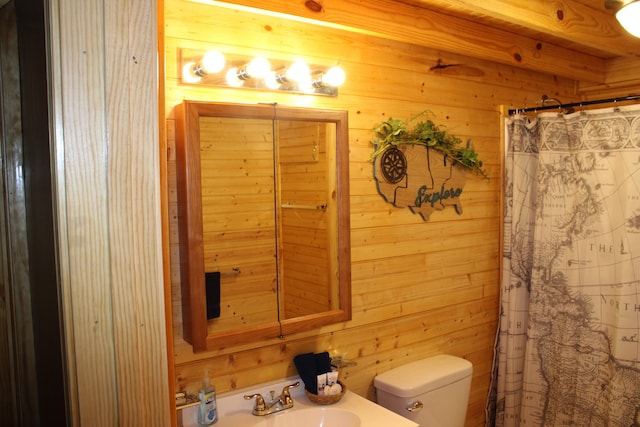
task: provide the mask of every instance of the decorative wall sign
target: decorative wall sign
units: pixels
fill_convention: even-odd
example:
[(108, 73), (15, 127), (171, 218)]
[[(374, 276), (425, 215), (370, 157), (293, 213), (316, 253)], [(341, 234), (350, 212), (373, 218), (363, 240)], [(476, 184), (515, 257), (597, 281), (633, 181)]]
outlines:
[(377, 185), (378, 191), (386, 201), (400, 208), (409, 207), (412, 212), (420, 214), (423, 220), (427, 221), (434, 210), (442, 210), (448, 206), (453, 206), (458, 214), (462, 214), (462, 204), (460, 199), (466, 180), (465, 170), (439, 151), (423, 145), (403, 145), (389, 148), (374, 160), (374, 175)]
[(378, 191), (386, 201), (400, 208), (408, 207), (427, 221), (434, 210), (442, 210), (448, 206), (453, 206), (458, 214), (462, 214), (462, 206), (460, 198), (466, 181), (466, 171), (469, 170), (477, 174), (487, 177), (477, 154), (468, 142), (465, 148), (461, 146), (461, 140), (441, 129), (430, 120), (419, 122), (410, 130), (407, 122), (390, 118), (375, 128), (377, 139), (372, 143), (377, 146), (370, 159), (374, 161), (374, 175), (377, 185)]

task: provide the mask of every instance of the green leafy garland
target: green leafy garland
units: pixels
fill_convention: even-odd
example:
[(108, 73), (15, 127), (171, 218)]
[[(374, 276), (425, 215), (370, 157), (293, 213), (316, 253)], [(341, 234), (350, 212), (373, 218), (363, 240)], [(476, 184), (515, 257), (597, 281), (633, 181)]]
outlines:
[(425, 145), (441, 152), (446, 156), (451, 158), (463, 166), (469, 168), (472, 172), (482, 176), (488, 178), (487, 172), (482, 167), (483, 163), (478, 157), (478, 153), (472, 148), (471, 140), (468, 140), (466, 146), (462, 146), (461, 139), (447, 132), (430, 120), (418, 121), (411, 129), (409, 124), (428, 112), (424, 111), (408, 121), (390, 118), (372, 129), (376, 132), (376, 138), (372, 143), (377, 147), (369, 160), (373, 160), (391, 146), (398, 146), (402, 144)]

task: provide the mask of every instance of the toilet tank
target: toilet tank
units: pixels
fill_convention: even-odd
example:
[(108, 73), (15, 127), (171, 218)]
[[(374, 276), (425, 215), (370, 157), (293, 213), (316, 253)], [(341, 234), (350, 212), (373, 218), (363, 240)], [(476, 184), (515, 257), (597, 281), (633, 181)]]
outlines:
[(471, 383), (472, 365), (468, 360), (449, 355), (439, 355), (433, 357), (409, 363), (377, 375), (374, 380), (378, 404), (417, 423), (422, 427), (463, 427), (465, 422)]

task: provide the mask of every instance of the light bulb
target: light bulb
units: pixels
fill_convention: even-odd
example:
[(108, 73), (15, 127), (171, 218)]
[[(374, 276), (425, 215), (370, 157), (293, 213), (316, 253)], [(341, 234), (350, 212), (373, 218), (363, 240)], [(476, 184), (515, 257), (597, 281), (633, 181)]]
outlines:
[(270, 89), (275, 90), (279, 89), (281, 85), (277, 77), (276, 72), (272, 71), (270, 71), (266, 77), (264, 79), (265, 85)]
[(344, 83), (346, 77), (344, 71), (340, 67), (336, 66), (331, 68), (323, 75), (321, 79), (323, 83), (330, 86), (337, 87)]
[(226, 74), (226, 81), (229, 86), (235, 87), (239, 87), (243, 85), (244, 81), (238, 77), (238, 68), (234, 67), (234, 68), (229, 69)]
[(307, 76), (303, 78), (298, 81), (298, 89), (302, 92), (308, 94), (314, 93), (315, 89), (313, 84), (313, 80), (310, 75), (307, 75)]
[(271, 67), (269, 61), (266, 59), (261, 57), (257, 57), (250, 61), (246, 68), (246, 73), (249, 78), (258, 78), (258, 79), (266, 77), (269, 72)]
[(225, 63), (225, 59), (222, 53), (218, 51), (213, 50), (207, 52), (203, 57), (200, 65), (206, 74), (213, 73), (217, 73), (221, 71), (224, 67)]
[(310, 73), (310, 70), (307, 64), (301, 61), (296, 61), (288, 68), (285, 74), (285, 79), (292, 81), (296, 81), (298, 82), (304, 79), (309, 77)]
[(624, 6), (616, 13), (616, 17), (619, 22), (624, 29), (632, 35), (640, 38), (640, 1), (635, 1)]
[(195, 70), (196, 66), (195, 62), (189, 62), (184, 65), (182, 69), (182, 78), (183, 82), (188, 83), (198, 83), (201, 79), (201, 77), (195, 74)]

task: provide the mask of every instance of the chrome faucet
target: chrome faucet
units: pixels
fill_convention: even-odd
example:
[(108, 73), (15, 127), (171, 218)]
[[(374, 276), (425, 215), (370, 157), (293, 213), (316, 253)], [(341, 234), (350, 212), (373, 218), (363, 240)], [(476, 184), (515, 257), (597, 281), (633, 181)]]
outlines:
[(271, 401), (266, 402), (261, 394), (244, 395), (245, 400), (250, 400), (255, 398), (255, 404), (251, 414), (258, 416), (262, 416), (272, 414), (291, 408), (294, 403), (289, 391), (291, 389), (299, 386), (301, 382), (295, 382), (295, 383), (285, 386), (278, 397), (274, 397), (275, 391), (271, 390)]

